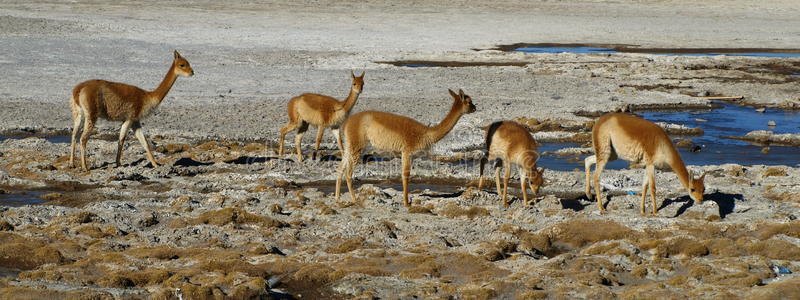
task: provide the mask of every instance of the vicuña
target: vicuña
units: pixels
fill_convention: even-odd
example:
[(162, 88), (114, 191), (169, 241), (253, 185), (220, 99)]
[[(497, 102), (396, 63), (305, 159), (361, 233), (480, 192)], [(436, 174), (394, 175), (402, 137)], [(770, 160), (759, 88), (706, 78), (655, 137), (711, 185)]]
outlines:
[(600, 117), (596, 122), (592, 131), (592, 139), (595, 155), (587, 157), (585, 161), (585, 174), (586, 178), (585, 191), (587, 198), (591, 199), (590, 169), (592, 165), (596, 164), (593, 181), (596, 194), (596, 198), (600, 211), (605, 211), (602, 199), (602, 188), (599, 184), (599, 178), (606, 164), (620, 157), (632, 164), (642, 164), (646, 166), (643, 181), (641, 197), (641, 214), (645, 215), (645, 199), (649, 188), (652, 201), (652, 214), (657, 215), (655, 179), (655, 168), (670, 167), (686, 189), (693, 200), (699, 203), (703, 201), (704, 187), (704, 174), (695, 180), (686, 167), (681, 157), (664, 130), (652, 122), (624, 113), (611, 113)]
[(341, 153), (343, 151), (340, 137), (339, 136), (339, 127), (349, 115), (363, 89), (364, 81), (364, 72), (359, 76), (355, 76), (351, 71), (352, 83), (349, 95), (344, 101), (339, 101), (334, 98), (323, 95), (306, 93), (291, 99), (288, 104), (288, 113), (289, 121), (287, 125), (280, 129), (278, 156), (283, 156), (285, 135), (292, 130), (297, 129), (297, 133), (295, 137), (295, 144), (298, 160), (302, 162), (303, 158), (301, 148), (301, 140), (308, 128), (309, 124), (317, 126), (317, 131), (315, 147), (313, 154), (312, 159), (316, 159), (325, 128), (331, 127)]
[(70, 102), (74, 127), (71, 135), (70, 166), (75, 166), (74, 161), (75, 146), (82, 122), (83, 130), (80, 138), (81, 166), (84, 170), (88, 170), (86, 159), (86, 146), (98, 117), (112, 121), (122, 122), (119, 135), (116, 165), (120, 167), (120, 161), (127, 132), (132, 129), (146, 152), (146, 157), (154, 167), (158, 166), (141, 126), (140, 120), (149, 115), (162, 101), (173, 85), (178, 76), (192, 76), (194, 72), (188, 61), (174, 50), (174, 59), (165, 77), (156, 89), (152, 91), (146, 91), (133, 85), (102, 80), (91, 80), (83, 82), (73, 88)]
[[(524, 204), (528, 205), (528, 196), (525, 184), (529, 185), (535, 196), (543, 183), (543, 175), (544, 169), (536, 167), (539, 156), (537, 149), (537, 143), (526, 128), (514, 121), (500, 121), (491, 124), (488, 128), (485, 140), (487, 155), (481, 158), (478, 190), (482, 188), (483, 182), (483, 171), (488, 160), (495, 160), (495, 179), (497, 191), (501, 196), (503, 205), (508, 207), (507, 194), (511, 165), (519, 165), (520, 181)], [(502, 191), (500, 181), (500, 163), (505, 170)]]
[(402, 165), (403, 202), (405, 206), (409, 206), (408, 187), (412, 157), (413, 153), (427, 149), (447, 135), (464, 114), (473, 113), (476, 109), (470, 97), (461, 90), (457, 93), (448, 90), (453, 99), (453, 103), (449, 113), (440, 123), (432, 127), (424, 125), (410, 118), (385, 112), (373, 111), (366, 111), (355, 114), (346, 120), (343, 125), (344, 151), (342, 163), (338, 171), (335, 196), (336, 200), (340, 200), (340, 192), (341, 178), (345, 176), (352, 201), (356, 201), (352, 183), (352, 175), (354, 166), (357, 162), (362, 151), (368, 144), (379, 150), (397, 152), (401, 153)]

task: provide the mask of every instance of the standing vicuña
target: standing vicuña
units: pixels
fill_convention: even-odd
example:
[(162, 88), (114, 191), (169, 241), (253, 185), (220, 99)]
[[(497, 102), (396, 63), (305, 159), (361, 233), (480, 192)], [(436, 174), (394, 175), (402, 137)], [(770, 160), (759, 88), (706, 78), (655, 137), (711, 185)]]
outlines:
[(621, 158), (632, 164), (646, 164), (646, 170), (643, 182), (641, 200), (641, 213), (645, 215), (645, 200), (648, 186), (652, 201), (652, 214), (656, 216), (655, 166), (664, 167), (669, 166), (677, 176), (681, 183), (688, 191), (691, 198), (698, 203), (703, 202), (704, 186), (704, 174), (697, 179), (693, 178), (687, 169), (682, 159), (666, 133), (661, 127), (649, 121), (624, 113), (611, 113), (600, 117), (596, 122), (592, 131), (592, 138), (595, 155), (587, 157), (585, 161), (586, 182), (585, 191), (587, 198), (591, 199), (590, 169), (592, 164), (596, 164), (596, 169), (594, 175), (594, 184), (597, 202), (601, 212), (605, 210), (602, 201), (602, 188), (599, 184), (599, 178), (607, 162)]
[(299, 162), (303, 160), (301, 149), (301, 140), (308, 128), (309, 124), (317, 126), (317, 131), (315, 148), (312, 159), (316, 159), (317, 153), (326, 127), (332, 127), (332, 131), (336, 139), (340, 151), (342, 151), (341, 139), (339, 137), (339, 127), (349, 114), (356, 102), (362, 90), (364, 83), (363, 79), (364, 73), (357, 77), (351, 71), (352, 83), (349, 95), (345, 100), (340, 102), (334, 98), (328, 96), (317, 94), (310, 94), (306, 93), (291, 99), (288, 104), (288, 111), (289, 123), (280, 130), (278, 155), (282, 157), (284, 149), (284, 140), (285, 136), (288, 132), (297, 128), (297, 133), (295, 137), (295, 144)]
[(408, 191), (408, 183), (410, 172), (412, 154), (429, 148), (435, 143), (440, 140), (450, 132), (462, 115), (474, 112), (476, 109), (470, 97), (461, 90), (457, 94), (451, 90), (448, 90), (454, 100), (450, 111), (440, 123), (432, 127), (427, 126), (407, 117), (379, 111), (367, 111), (358, 113), (347, 119), (343, 125), (344, 149), (343, 159), (337, 175), (335, 199), (340, 200), (340, 187), (342, 176), (345, 176), (352, 201), (356, 201), (352, 185), (352, 175), (354, 166), (359, 159), (361, 151), (370, 143), (376, 149), (385, 151), (402, 152), (402, 177), (404, 206), (409, 206)]
[(524, 126), (512, 121), (500, 121), (491, 124), (487, 130), (485, 141), (486, 148), (488, 155), (483, 157), (480, 162), (480, 173), (478, 189), (482, 189), (483, 179), (483, 171), (488, 160), (501, 160), (504, 168), (504, 185), (501, 193), (500, 174), (500, 161), (495, 161), (495, 178), (497, 191), (501, 196), (503, 205), (508, 207), (507, 192), (511, 167), (513, 163), (519, 166), (520, 180), (524, 204), (528, 205), (528, 199), (526, 187), (527, 182), (535, 196), (543, 182), (543, 169), (536, 166), (539, 156), (537, 149), (537, 143)]
[(188, 61), (174, 50), (174, 59), (165, 77), (157, 88), (152, 91), (146, 91), (131, 85), (101, 80), (91, 80), (83, 82), (73, 88), (70, 102), (74, 126), (71, 137), (70, 166), (74, 166), (75, 143), (83, 121), (84, 125), (80, 140), (81, 165), (84, 170), (88, 170), (86, 160), (86, 145), (91, 134), (98, 117), (112, 121), (119, 121), (123, 122), (120, 130), (116, 163), (120, 167), (120, 161), (127, 132), (132, 129), (145, 150), (147, 158), (154, 167), (159, 166), (152, 154), (149, 144), (141, 128), (140, 120), (148, 115), (160, 104), (173, 85), (178, 75), (191, 77), (194, 73)]

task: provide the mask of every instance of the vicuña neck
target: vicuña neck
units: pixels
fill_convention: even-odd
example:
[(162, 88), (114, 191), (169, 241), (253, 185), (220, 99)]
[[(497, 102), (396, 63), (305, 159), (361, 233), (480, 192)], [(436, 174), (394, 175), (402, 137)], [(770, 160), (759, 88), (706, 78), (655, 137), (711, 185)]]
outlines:
[(450, 111), (446, 117), (437, 125), (429, 129), (428, 134), (432, 141), (432, 142), (436, 142), (440, 140), (450, 132), (457, 122), (461, 116), (460, 108), (460, 100), (456, 99), (454, 101)]
[(671, 147), (670, 155), (672, 156), (669, 164), (673, 171), (676, 175), (682, 184), (687, 190), (691, 189), (690, 182), (690, 175), (682, 159), (677, 150), (673, 147)]
[(345, 100), (344, 99), (342, 109), (343, 107), (344, 111), (349, 112), (354, 106), (360, 94), (355, 92), (355, 90), (351, 89), (349, 94)]
[(171, 88), (176, 81), (177, 75), (175, 72), (175, 65), (171, 66), (166, 75), (162, 81), (157, 88), (149, 93), (149, 98), (156, 101), (156, 103), (160, 103), (164, 98)]

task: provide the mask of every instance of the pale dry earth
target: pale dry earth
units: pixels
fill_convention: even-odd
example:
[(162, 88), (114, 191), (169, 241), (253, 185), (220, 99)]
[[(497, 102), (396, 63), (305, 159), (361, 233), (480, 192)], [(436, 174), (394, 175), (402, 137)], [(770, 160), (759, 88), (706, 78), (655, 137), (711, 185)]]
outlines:
[[(583, 198), (583, 172), (546, 171), (547, 183), (534, 204), (525, 206), (518, 199), (505, 209), (493, 189), (477, 191), (475, 158), (483, 140), (483, 127), (497, 120), (522, 118), (540, 140), (587, 141), (593, 115), (625, 108), (707, 106), (697, 95), (743, 96), (746, 105), (798, 108), (800, 59), (728, 57), (682, 57), (639, 54), (596, 55), (507, 53), (488, 49), (501, 44), (546, 42), (635, 44), (644, 47), (749, 47), (794, 48), (800, 44), (800, 5), (794, 1), (546, 1), (434, 1), (290, 2), (147, 1), (133, 2), (79, 1), (3, 1), (0, 5), (0, 133), (60, 136), (72, 128), (67, 104), (70, 88), (84, 79), (102, 78), (152, 88), (160, 81), (176, 48), (192, 63), (196, 76), (180, 79), (157, 111), (144, 121), (163, 166), (150, 169), (137, 142), (128, 139), (123, 167), (112, 167), (116, 141), (98, 138), (90, 141), (91, 173), (68, 168), (68, 145), (36, 137), (0, 141), (0, 192), (44, 199), (44, 205), (0, 208), (0, 295), (4, 298), (286, 298), (478, 299), (495, 298), (750, 298), (783, 299), (800, 297), (800, 243), (800, 168), (789, 166), (690, 165), (693, 173), (708, 172), (706, 202), (694, 204), (671, 172), (658, 172), (659, 210), (656, 217), (640, 216), (639, 193), (642, 169), (604, 172), (609, 214), (599, 214), (596, 203)], [(354, 111), (377, 109), (407, 115), (429, 124), (442, 119), (450, 103), (446, 88), (462, 88), (474, 99), (479, 111), (463, 117), (450, 135), (414, 162), (413, 208), (400, 205), (398, 159), (360, 164), (356, 169), (358, 200), (335, 202), (332, 193), (337, 160), (296, 162), (294, 156), (274, 157), (277, 131), (285, 122), (285, 102), (304, 91), (345, 97), (351, 70), (366, 72), (366, 85)], [(405, 68), (375, 62), (397, 60), (481, 62), (525, 62), (525, 66)], [(753, 140), (797, 141), (798, 137), (753, 133)], [(102, 121), (95, 136), (116, 136), (117, 125)], [(325, 152), (335, 154), (335, 143), (326, 135)], [(779, 267), (795, 272), (785, 276)]]

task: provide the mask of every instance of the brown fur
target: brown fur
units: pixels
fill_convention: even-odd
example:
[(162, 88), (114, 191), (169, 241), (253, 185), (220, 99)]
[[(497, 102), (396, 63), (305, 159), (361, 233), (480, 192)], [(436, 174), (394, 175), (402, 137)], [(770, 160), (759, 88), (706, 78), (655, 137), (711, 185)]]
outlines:
[(497, 159), (501, 160), (505, 169), (504, 185), (501, 193), (500, 184), (500, 172), (499, 163), (494, 165), (496, 170), (495, 175), (497, 191), (502, 197), (503, 206), (508, 206), (507, 195), (508, 183), (512, 164), (519, 166), (520, 174), (520, 183), (523, 195), (524, 204), (528, 204), (526, 184), (530, 185), (531, 190), (536, 194), (543, 182), (542, 174), (544, 170), (535, 166), (540, 156), (537, 150), (538, 144), (525, 127), (513, 121), (500, 121), (490, 125), (487, 131), (486, 140), (487, 156), (481, 159), (480, 166), (479, 184), (478, 188), (481, 189), (483, 182), (483, 170), (488, 160), (493, 160)]
[(641, 213), (645, 215), (645, 199), (649, 188), (652, 201), (652, 214), (656, 216), (655, 168), (669, 166), (678, 177), (682, 184), (689, 192), (690, 197), (699, 203), (703, 201), (704, 186), (703, 184), (705, 173), (697, 179), (692, 178), (678, 152), (664, 130), (652, 122), (624, 113), (611, 113), (603, 116), (598, 119), (592, 130), (592, 138), (595, 155), (587, 157), (585, 161), (586, 182), (585, 189), (586, 196), (591, 199), (590, 171), (591, 165), (596, 163), (596, 169), (594, 175), (594, 183), (597, 202), (601, 211), (605, 211), (602, 201), (602, 189), (599, 185), (599, 178), (607, 162), (621, 158), (633, 164), (645, 164), (646, 168), (641, 197)]
[(474, 112), (475, 108), (470, 97), (460, 89), (458, 95), (449, 89), (450, 94), (454, 100), (450, 112), (438, 125), (431, 127), (426, 126), (410, 118), (389, 113), (376, 111), (368, 111), (357, 113), (346, 120), (343, 125), (344, 144), (343, 159), (337, 177), (335, 199), (339, 201), (341, 178), (345, 176), (352, 200), (355, 202), (355, 196), (352, 186), (352, 171), (362, 150), (369, 144), (380, 150), (386, 151), (401, 152), (403, 169), (402, 173), (404, 205), (409, 207), (408, 192), (408, 180), (410, 175), (411, 157), (413, 153), (427, 149), (440, 140), (450, 132), (462, 115)]
[(291, 99), (287, 106), (289, 121), (287, 125), (280, 129), (278, 155), (283, 156), (285, 135), (292, 130), (297, 129), (297, 134), (295, 137), (295, 144), (299, 162), (303, 160), (300, 144), (303, 136), (307, 130), (309, 124), (317, 126), (318, 129), (316, 137), (315, 149), (312, 159), (316, 158), (325, 128), (331, 127), (336, 138), (340, 151), (343, 151), (341, 141), (339, 137), (339, 127), (347, 117), (354, 106), (358, 97), (362, 91), (364, 83), (363, 79), (364, 73), (359, 76), (355, 76), (351, 71), (352, 83), (350, 92), (347, 98), (343, 101), (339, 101), (334, 98), (328, 96), (317, 94), (310, 94), (306, 93)]
[(158, 166), (141, 127), (140, 120), (145, 117), (160, 104), (173, 85), (178, 75), (187, 76), (192, 76), (194, 73), (188, 61), (175, 50), (173, 62), (165, 77), (157, 88), (152, 91), (145, 91), (132, 85), (102, 80), (91, 80), (83, 82), (73, 88), (70, 103), (74, 125), (72, 133), (70, 155), (70, 166), (74, 166), (74, 156), (77, 137), (82, 123), (84, 124), (80, 140), (81, 164), (83, 170), (88, 170), (86, 159), (86, 145), (98, 118), (102, 118), (111, 121), (123, 122), (120, 131), (116, 163), (119, 167), (125, 138), (129, 129), (133, 129), (137, 138), (145, 149), (147, 158), (154, 167)]

